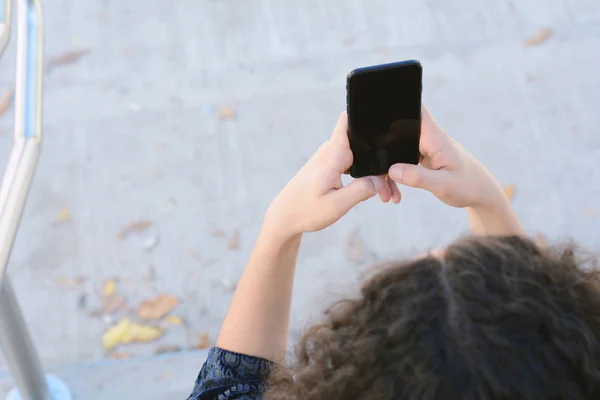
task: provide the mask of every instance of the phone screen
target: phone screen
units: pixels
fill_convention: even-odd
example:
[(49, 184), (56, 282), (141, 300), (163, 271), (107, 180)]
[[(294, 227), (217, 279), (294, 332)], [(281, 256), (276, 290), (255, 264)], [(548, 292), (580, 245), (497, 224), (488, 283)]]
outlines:
[(408, 163), (417, 164), (419, 160), (420, 119), (421, 107), (422, 68), (418, 61), (407, 61), (405, 62), (365, 68), (353, 71), (348, 77), (348, 99), (349, 139), (354, 158), (350, 173), (354, 177), (386, 174), (390, 166), (396, 163)]

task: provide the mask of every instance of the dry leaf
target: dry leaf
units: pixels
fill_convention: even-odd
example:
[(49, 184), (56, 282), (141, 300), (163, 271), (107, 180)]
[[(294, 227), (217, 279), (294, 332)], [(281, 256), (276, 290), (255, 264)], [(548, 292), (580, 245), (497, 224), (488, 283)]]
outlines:
[(236, 115), (236, 111), (232, 108), (228, 106), (223, 106), (219, 108), (218, 113), (219, 118), (223, 120), (228, 119), (234, 118)]
[(585, 213), (586, 217), (591, 218), (592, 218), (596, 217), (596, 213), (595, 210), (589, 209), (585, 211)]
[(156, 355), (167, 353), (171, 353), (178, 352), (182, 351), (182, 348), (176, 345), (161, 345), (156, 348), (153, 353)]
[(130, 308), (125, 299), (122, 295), (116, 293), (111, 296), (103, 296), (102, 301), (102, 309), (100, 313), (101, 315), (105, 315), (113, 313), (119, 311), (129, 312)]
[(133, 323), (127, 318), (123, 318), (117, 325), (111, 327), (103, 334), (102, 341), (105, 349), (109, 350), (120, 344), (125, 344), (137, 342), (149, 342), (155, 340), (160, 337), (163, 333), (162, 329), (152, 326)]
[(524, 43), (526, 47), (530, 47), (539, 45), (543, 43), (545, 41), (552, 35), (552, 31), (550, 28), (544, 27), (533, 36), (527, 39), (526, 39)]
[(11, 104), (14, 93), (14, 89), (10, 89), (5, 92), (0, 101), (0, 115), (1, 115), (7, 110), (10, 105)]
[(509, 184), (511, 185), (507, 185), (504, 189), (504, 192), (507, 197), (509, 200), (510, 201), (513, 199), (516, 187), (514, 184)]
[(353, 262), (359, 264), (365, 262), (365, 248), (364, 243), (357, 231), (351, 233), (347, 239), (346, 246), (346, 251), (348, 259)]
[(183, 323), (183, 319), (179, 316), (167, 316), (165, 319), (166, 322), (172, 325), (182, 325)]
[(210, 337), (207, 332), (202, 332), (199, 337), (198, 340), (194, 346), (195, 349), (206, 349), (211, 347), (211, 342)]
[(111, 279), (104, 281), (103, 288), (103, 295), (106, 296), (112, 296), (116, 293), (117, 285), (116, 280), (112, 279)]
[(117, 238), (122, 239), (128, 236), (133, 233), (141, 233), (147, 230), (151, 225), (152, 227), (152, 222), (148, 220), (142, 220), (136, 221), (131, 223), (126, 226), (117, 234)]
[(227, 248), (228, 248), (232, 250), (238, 249), (240, 246), (240, 238), (239, 231), (236, 230), (232, 235), (228, 241), (227, 244)]
[(218, 228), (214, 228), (211, 234), (211, 236), (216, 237), (222, 237), (226, 236), (226, 232), (225, 231)]
[(78, 61), (82, 58), (90, 53), (90, 49), (79, 49), (77, 50), (72, 50), (61, 54), (52, 58), (47, 62), (46, 67), (46, 71), (49, 72), (55, 68), (61, 66), (72, 64)]
[(542, 234), (538, 234), (536, 237), (535, 241), (538, 247), (544, 248), (548, 247), (548, 242), (546, 236)]
[(156, 320), (160, 319), (177, 306), (178, 302), (177, 298), (172, 295), (161, 294), (154, 298), (143, 301), (139, 306), (136, 313), (141, 320)]
[(128, 353), (122, 353), (114, 351), (109, 353), (109, 357), (112, 359), (119, 360), (130, 359), (132, 356), (132, 354)]
[(66, 222), (70, 217), (70, 211), (68, 207), (63, 207), (61, 210), (58, 218), (59, 222)]
[(59, 285), (65, 288), (77, 288), (81, 286), (84, 282), (86, 280), (82, 277), (76, 277), (72, 278), (66, 277), (60, 277), (58, 281)]

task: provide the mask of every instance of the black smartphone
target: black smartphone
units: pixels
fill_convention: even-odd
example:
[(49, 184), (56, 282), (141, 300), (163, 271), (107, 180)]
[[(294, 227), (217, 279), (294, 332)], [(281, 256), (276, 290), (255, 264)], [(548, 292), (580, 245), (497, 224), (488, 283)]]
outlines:
[(421, 115), (422, 69), (420, 61), (410, 60), (400, 62), (355, 69), (347, 76), (347, 105), (350, 148), (353, 153), (353, 164), (349, 172), (352, 177), (387, 174), (390, 166), (396, 163), (405, 163), (418, 164)]

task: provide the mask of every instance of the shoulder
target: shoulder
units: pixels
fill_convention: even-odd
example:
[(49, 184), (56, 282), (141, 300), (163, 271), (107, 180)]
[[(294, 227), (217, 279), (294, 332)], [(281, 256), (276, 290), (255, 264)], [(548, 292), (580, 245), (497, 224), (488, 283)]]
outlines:
[(203, 400), (216, 399), (221, 400), (234, 399), (260, 399), (265, 390), (265, 383), (274, 366), (269, 360), (229, 351), (215, 347), (210, 350), (206, 361), (199, 374), (193, 391), (188, 400)]

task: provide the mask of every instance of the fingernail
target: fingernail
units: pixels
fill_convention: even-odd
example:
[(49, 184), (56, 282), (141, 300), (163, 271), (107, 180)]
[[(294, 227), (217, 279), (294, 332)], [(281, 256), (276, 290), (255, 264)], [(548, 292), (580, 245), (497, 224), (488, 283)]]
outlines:
[(390, 177), (395, 181), (401, 181), (402, 179), (403, 171), (403, 167), (400, 165), (393, 165), (389, 170), (389, 177)]
[(374, 176), (371, 176), (367, 178), (369, 178), (373, 184), (375, 191), (375, 192), (379, 192), (379, 189), (380, 191), (382, 185), (380, 179)]

